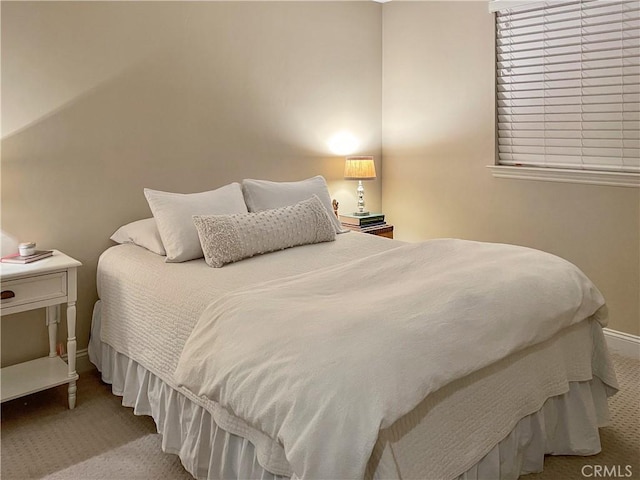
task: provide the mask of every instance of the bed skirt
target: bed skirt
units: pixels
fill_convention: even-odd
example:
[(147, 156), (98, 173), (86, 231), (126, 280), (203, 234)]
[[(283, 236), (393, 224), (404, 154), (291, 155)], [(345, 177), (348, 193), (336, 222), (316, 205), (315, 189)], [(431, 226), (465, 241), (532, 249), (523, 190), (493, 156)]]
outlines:
[[(136, 362), (105, 344), (95, 341), (93, 336), (90, 351), (90, 358), (101, 372), (103, 381), (112, 385), (112, 393), (122, 397), (122, 405), (133, 408), (135, 414), (152, 416), (162, 437), (162, 451), (178, 455), (185, 469), (198, 479), (275, 479), (284, 478), (266, 471), (258, 462), (253, 444), (242, 437), (228, 433), (217, 425), (207, 410), (195, 404)], [(591, 381), (571, 382), (567, 393), (547, 399), (539, 411), (520, 420), (510, 434), (500, 442), (474, 466), (457, 478), (461, 480), (502, 479), (516, 479), (523, 474), (543, 471), (544, 454), (567, 455), (593, 455), (601, 451), (598, 427), (608, 424), (607, 386), (595, 376)], [(368, 469), (368, 476), (374, 480), (400, 478), (393, 459), (393, 452), (385, 448), (375, 469)], [(430, 472), (424, 472), (425, 479)]]

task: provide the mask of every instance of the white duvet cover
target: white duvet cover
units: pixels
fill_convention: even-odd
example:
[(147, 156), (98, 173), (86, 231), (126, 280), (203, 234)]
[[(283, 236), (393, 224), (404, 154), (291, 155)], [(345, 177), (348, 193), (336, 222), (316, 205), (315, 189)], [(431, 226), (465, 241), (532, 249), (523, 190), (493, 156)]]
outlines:
[(437, 240), (404, 246), (347, 263), (233, 292), (213, 302), (202, 314), (184, 348), (175, 373), (175, 381), (199, 397), (207, 397), (284, 446), (285, 455), (296, 477), (307, 478), (362, 478), (380, 429), (389, 426), (420, 403), (427, 395), (452, 382), (531, 345), (541, 343), (563, 329), (592, 316), (604, 325), (605, 311), (603, 297), (579, 269), (558, 257), (521, 247), (454, 240)]

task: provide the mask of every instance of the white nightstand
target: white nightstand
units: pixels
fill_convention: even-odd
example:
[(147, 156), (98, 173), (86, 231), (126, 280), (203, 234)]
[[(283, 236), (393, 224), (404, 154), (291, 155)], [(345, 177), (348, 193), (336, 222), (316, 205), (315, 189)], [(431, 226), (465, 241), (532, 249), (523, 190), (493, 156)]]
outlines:
[[(78, 261), (54, 249), (54, 256), (28, 264), (14, 264), (0, 263), (0, 280), (3, 297), (11, 297), (1, 300), (0, 316), (46, 307), (46, 320), (49, 336), (49, 356), (0, 369), (1, 394), (0, 399), (3, 402), (46, 389), (68, 383), (68, 394), (69, 408), (74, 409), (76, 401), (76, 382), (79, 377), (76, 371), (76, 343), (75, 330), (76, 324), (77, 270), (82, 264)], [(60, 320), (60, 306), (63, 302), (67, 304), (67, 343), (68, 365), (56, 353), (57, 324)]]

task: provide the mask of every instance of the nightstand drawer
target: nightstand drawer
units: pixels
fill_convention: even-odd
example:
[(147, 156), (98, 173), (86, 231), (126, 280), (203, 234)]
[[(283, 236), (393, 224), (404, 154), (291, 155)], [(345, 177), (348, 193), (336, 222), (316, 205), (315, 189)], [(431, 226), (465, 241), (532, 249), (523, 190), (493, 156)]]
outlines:
[(393, 237), (394, 231), (393, 226), (390, 226), (384, 229), (380, 229), (380, 231), (376, 232), (375, 231), (375, 235), (388, 238), (393, 239)]
[(67, 296), (67, 272), (62, 272), (29, 277), (2, 282), (1, 288), (3, 297), (13, 294), (10, 298), (3, 298), (1, 304), (3, 308), (12, 307), (50, 300), (58, 298), (63, 298)]
[(394, 227), (395, 226), (386, 224), (376, 228), (372, 228), (364, 232), (366, 233), (375, 235), (388, 238), (393, 239)]

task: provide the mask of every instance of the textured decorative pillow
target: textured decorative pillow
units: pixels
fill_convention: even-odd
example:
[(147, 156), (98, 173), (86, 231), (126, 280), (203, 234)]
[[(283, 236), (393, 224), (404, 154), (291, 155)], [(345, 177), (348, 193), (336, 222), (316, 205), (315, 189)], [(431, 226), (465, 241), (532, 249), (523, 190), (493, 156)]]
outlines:
[(249, 212), (254, 212), (291, 205), (309, 198), (313, 195), (317, 196), (326, 210), (337, 233), (342, 233), (341, 224), (333, 212), (332, 203), (324, 177), (319, 175), (305, 180), (293, 182), (277, 182), (262, 180), (245, 179), (242, 183), (243, 193)]
[(162, 256), (166, 255), (165, 249), (163, 244), (154, 217), (141, 220), (135, 221), (120, 227), (110, 238), (115, 242), (121, 244), (128, 243), (132, 243), (142, 247), (152, 252)]
[(335, 240), (335, 231), (325, 207), (315, 194), (312, 198), (286, 207), (245, 214), (204, 216), (197, 215), (193, 217), (207, 264), (213, 267), (221, 267), (226, 264), (256, 255), (301, 245)]
[(240, 184), (232, 183), (212, 191), (190, 194), (180, 194), (144, 189), (144, 192), (156, 222), (167, 256), (165, 262), (182, 262), (199, 258), (203, 256), (197, 232), (192, 219), (192, 215), (209, 215), (243, 213), (247, 212)]

